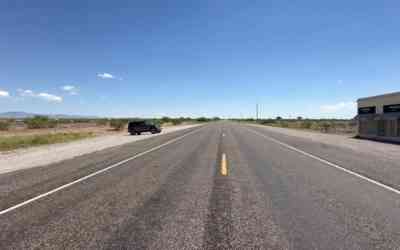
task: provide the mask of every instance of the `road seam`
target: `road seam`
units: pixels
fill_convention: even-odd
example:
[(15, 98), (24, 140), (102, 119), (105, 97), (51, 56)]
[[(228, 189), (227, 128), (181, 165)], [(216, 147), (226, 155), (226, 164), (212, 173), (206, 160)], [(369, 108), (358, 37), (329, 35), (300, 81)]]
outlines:
[(275, 139), (271, 137), (265, 135), (261, 133), (248, 128), (244, 128), (247, 130), (265, 138), (282, 146), (296, 152), (309, 157), (320, 162), (324, 163), (324, 164), (345, 172), (351, 175), (376, 185), (389, 191), (391, 191), (399, 195), (400, 195), (400, 190), (398, 190), (382, 183), (360, 174), (347, 169), (336, 164), (321, 158), (317, 156), (307, 152)]
[(202, 129), (200, 128), (171, 140), (168, 141), (162, 144), (140, 153), (114, 164), (95, 172), (63, 185), (57, 188), (51, 190), (47, 192), (34, 197), (18, 204), (1, 211), (0, 212), (0, 216), (19, 208), (29, 204), (40, 199), (48, 196), (69, 187), (73, 185), (81, 182), (95, 176), (114, 168), (126, 163), (130, 161), (157, 150), (168, 145), (180, 140), (187, 136), (188, 136)]

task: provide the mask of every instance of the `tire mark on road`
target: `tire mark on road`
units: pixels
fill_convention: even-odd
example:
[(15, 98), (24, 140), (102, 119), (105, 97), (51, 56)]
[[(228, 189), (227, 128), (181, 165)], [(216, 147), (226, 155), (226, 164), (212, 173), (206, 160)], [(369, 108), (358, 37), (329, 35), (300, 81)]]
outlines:
[(204, 244), (203, 249), (231, 249), (233, 227), (232, 218), (232, 193), (232, 186), (228, 176), (223, 176), (220, 171), (223, 145), (223, 138), (222, 132), (218, 146), (217, 159), (215, 167), (214, 182), (209, 204), (209, 213), (205, 227)]
[[(185, 186), (190, 185), (192, 177), (195, 173), (193, 168), (192, 161), (198, 157), (198, 151), (194, 150), (184, 158), (179, 165), (175, 166), (164, 182), (159, 186), (158, 190), (147, 199), (141, 206), (136, 209), (129, 215), (129, 219), (122, 223), (118, 230), (107, 241), (105, 249), (149, 249), (152, 243), (157, 240), (156, 235), (162, 231), (164, 220), (168, 214), (176, 213), (176, 209), (184, 194)], [(210, 140), (209, 136), (205, 136), (198, 148), (205, 148)]]

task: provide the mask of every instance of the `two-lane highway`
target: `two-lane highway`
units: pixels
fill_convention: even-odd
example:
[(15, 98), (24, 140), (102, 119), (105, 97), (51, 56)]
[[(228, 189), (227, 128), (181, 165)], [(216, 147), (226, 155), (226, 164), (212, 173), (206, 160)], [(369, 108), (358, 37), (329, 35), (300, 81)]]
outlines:
[[(400, 249), (400, 195), (398, 177), (378, 170), (381, 161), (336, 148), (320, 147), (314, 142), (272, 133), (262, 128), (228, 122), (219, 122), (155, 137), (46, 166), (0, 175), (0, 249)], [(390, 162), (388, 166), (396, 173), (400, 163)]]

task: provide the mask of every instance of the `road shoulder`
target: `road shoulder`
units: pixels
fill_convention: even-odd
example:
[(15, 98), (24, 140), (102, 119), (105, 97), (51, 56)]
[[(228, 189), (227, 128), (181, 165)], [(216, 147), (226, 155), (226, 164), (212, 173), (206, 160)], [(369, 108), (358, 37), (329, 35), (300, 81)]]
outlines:
[(333, 146), (351, 150), (361, 153), (363, 153), (381, 158), (396, 160), (400, 160), (400, 146), (398, 145), (387, 143), (354, 138), (349, 135), (326, 134), (326, 133), (313, 132), (291, 129), (283, 128), (279, 128), (268, 126), (250, 124), (251, 127), (260, 128), (264, 129), (268, 131), (288, 136), (292, 136), (297, 138), (304, 139), (317, 143), (320, 143)]
[(65, 160), (99, 151), (105, 149), (157, 136), (198, 126), (201, 125), (190, 125), (170, 127), (165, 128), (162, 133), (154, 135), (150, 135), (131, 136), (127, 133), (123, 133), (116, 135), (110, 135), (87, 139), (66, 143), (42, 146), (26, 149), (20, 149), (5, 153), (0, 153), (0, 174), (25, 169), (42, 166), (59, 162)]

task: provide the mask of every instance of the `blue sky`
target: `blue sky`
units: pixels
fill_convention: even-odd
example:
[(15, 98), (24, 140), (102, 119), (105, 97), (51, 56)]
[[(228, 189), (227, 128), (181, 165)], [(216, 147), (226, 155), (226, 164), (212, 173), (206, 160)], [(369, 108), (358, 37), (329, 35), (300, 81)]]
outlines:
[(283, 116), (288, 117), (352, 117), (355, 113), (354, 103), (357, 98), (400, 90), (400, 4), (399, 0), (387, 1), (341, 1), (264, 1), (189, 1), (127, 1), (82, 0), (56, 1), (45, 0), (35, 1), (6, 0), (0, 2), (0, 111), (22, 111), (40, 113), (57, 113), (104, 116), (209, 116), (238, 117), (254, 116), (256, 102), (260, 103), (263, 117)]

